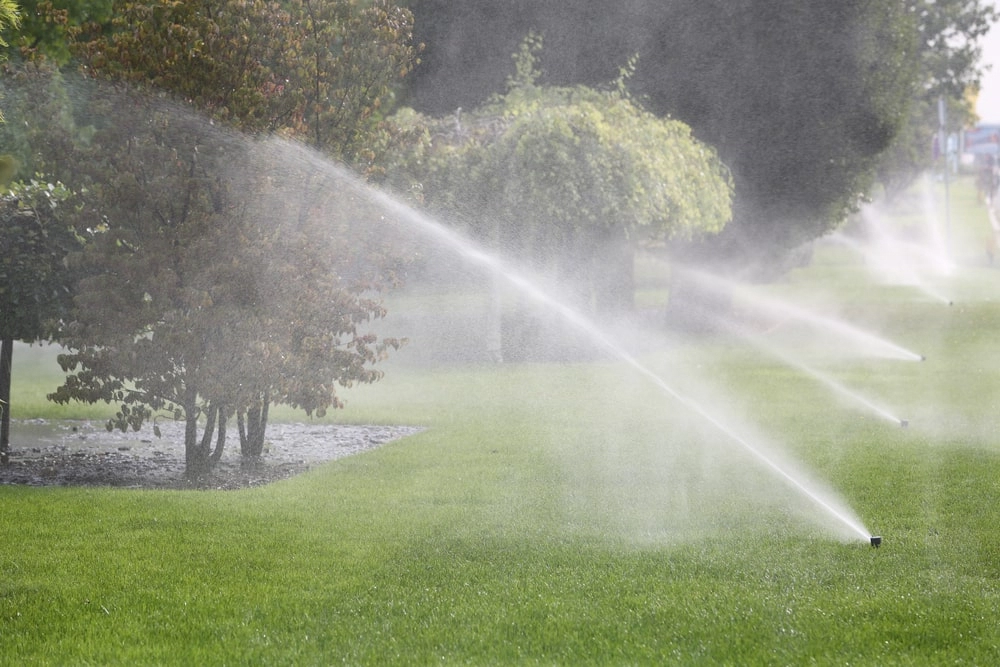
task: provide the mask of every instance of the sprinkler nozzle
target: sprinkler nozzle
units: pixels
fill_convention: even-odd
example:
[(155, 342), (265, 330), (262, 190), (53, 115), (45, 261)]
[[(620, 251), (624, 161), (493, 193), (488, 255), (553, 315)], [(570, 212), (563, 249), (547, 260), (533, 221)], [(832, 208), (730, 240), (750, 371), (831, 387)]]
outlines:
[(926, 361), (926, 356), (922, 355), (920, 357), (920, 361)]
[(900, 422), (900, 426), (903, 428), (908, 428), (909, 422), (905, 419), (901, 419)]
[(950, 300), (947, 303), (948, 306), (953, 306), (954, 304), (954, 302)]
[(881, 544), (882, 540), (882, 536), (871, 536), (870, 539), (871, 546), (874, 548), (879, 548)]

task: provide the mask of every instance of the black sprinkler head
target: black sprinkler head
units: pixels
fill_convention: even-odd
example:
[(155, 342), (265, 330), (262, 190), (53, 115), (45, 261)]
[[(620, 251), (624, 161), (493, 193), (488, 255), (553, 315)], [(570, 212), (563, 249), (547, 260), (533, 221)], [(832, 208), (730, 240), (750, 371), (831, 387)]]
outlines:
[(903, 428), (907, 428), (909, 423), (908, 420), (902, 419), (900, 421), (900, 426)]
[(882, 536), (870, 536), (870, 542), (872, 547), (876, 548), (880, 547), (882, 540)]
[(920, 357), (920, 361), (926, 361), (926, 356), (922, 355)]

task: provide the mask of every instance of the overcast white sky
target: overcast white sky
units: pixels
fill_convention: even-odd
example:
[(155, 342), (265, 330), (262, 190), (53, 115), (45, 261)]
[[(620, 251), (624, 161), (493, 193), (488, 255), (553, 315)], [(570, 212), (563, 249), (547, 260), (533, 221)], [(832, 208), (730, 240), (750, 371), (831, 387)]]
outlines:
[[(994, 24), (983, 43), (983, 63), (992, 63), (992, 69), (983, 77), (981, 91), (977, 103), (977, 112), (980, 117), (980, 122), (995, 124), (1000, 124), (1000, 25)], [(994, 1), (992, 5), (997, 6), (998, 2)]]

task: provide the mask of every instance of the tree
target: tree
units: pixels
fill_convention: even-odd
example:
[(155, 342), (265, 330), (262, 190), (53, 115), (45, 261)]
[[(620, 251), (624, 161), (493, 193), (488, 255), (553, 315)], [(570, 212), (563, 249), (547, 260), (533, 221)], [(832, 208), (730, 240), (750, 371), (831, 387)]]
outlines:
[[(238, 129), (272, 129), (317, 139), (323, 149), (333, 150), (332, 136), (345, 137), (340, 147), (369, 145), (365, 138), (379, 132), (378, 111), (389, 95), (388, 75), (367, 73), (363, 68), (390, 68), (395, 76), (406, 72), (402, 58), (413, 52), (405, 46), (408, 15), (379, 2), (359, 12), (366, 18), (358, 22), (353, 3), (288, 3), (287, 9), (265, 2), (162, 2), (116, 4), (116, 19), (108, 29), (80, 36), (77, 49), (89, 74), (127, 83), (132, 93), (97, 85), (87, 102), (96, 134), (79, 156), (76, 174), (91, 192), (91, 214), (108, 220), (108, 231), (84, 255), (93, 273), (79, 284), (78, 316), (60, 336), (71, 351), (60, 359), (71, 374), (52, 398), (117, 402), (121, 408), (109, 427), (136, 428), (160, 410), (186, 421), (185, 446), (188, 473), (199, 474), (221, 456), (228, 418), (236, 414), (244, 454), (260, 456), (270, 402), (288, 403), (314, 414), (339, 405), (335, 385), (375, 381), (381, 374), (370, 367), (398, 342), (361, 331), (360, 327), (385, 312), (371, 294), (391, 279), (392, 261), (384, 247), (384, 224), (341, 202), (332, 210), (328, 203), (336, 187), (323, 163), (254, 143), (185, 110), (193, 106)], [(317, 36), (353, 55), (346, 60), (320, 60), (318, 50), (302, 51)], [(347, 62), (360, 81), (358, 90), (341, 96), (338, 86), (356, 83), (326, 69)], [(180, 107), (141, 93), (153, 86), (178, 96)], [(332, 227), (360, 228), (365, 232), (331, 237)], [(375, 160), (359, 148), (348, 158)], [(312, 24), (294, 11), (311, 10)], [(334, 5), (342, 11), (336, 15), (321, 14)]]
[[(0, 0), (0, 47), (4, 48), (8, 46), (7, 42), (2, 38), (3, 33), (9, 30), (18, 29), (21, 17), (16, 4), (13, 0)], [(3, 116), (0, 112), (0, 122), (3, 122)], [(4, 56), (0, 56), (0, 62), (5, 58), (5, 53)]]
[(629, 68), (624, 68), (614, 88), (602, 91), (586, 87), (539, 87), (536, 55), (541, 49), (541, 39), (531, 35), (522, 45), (515, 62), (517, 74), (511, 78), (506, 94), (471, 112), (434, 120), (412, 115), (402, 116), (425, 128), (424, 142), (410, 158), (411, 170), (426, 203), (447, 218), (462, 221), (468, 232), (508, 256), (517, 257), (574, 289), (580, 306), (602, 315), (631, 311), (633, 304), (633, 258), (637, 246), (719, 233), (730, 217), (731, 180), (712, 149), (694, 140), (688, 127), (677, 121), (658, 118), (641, 108), (624, 90)]
[[(58, 358), (69, 375), (51, 397), (54, 401), (107, 401), (120, 406), (108, 428), (135, 429), (160, 414), (185, 420), (185, 455), (188, 474), (197, 475), (210, 468), (223, 453), (227, 420), (236, 414), (244, 425), (243, 451), (250, 457), (260, 455), (269, 402), (288, 403), (315, 415), (339, 404), (335, 385), (376, 381), (382, 374), (370, 367), (398, 342), (361, 331), (363, 324), (385, 313), (371, 294), (386, 263), (376, 264), (362, 249), (367, 239), (377, 246), (385, 230), (341, 201), (334, 207), (328, 201), (340, 191), (334, 183), (321, 183), (311, 163), (305, 173), (271, 144), (260, 145), (158, 100), (110, 90), (87, 101), (108, 104), (107, 115), (116, 121), (96, 129), (93, 146), (122, 148), (83, 155), (78, 169), (93, 196), (81, 220), (106, 219), (106, 230), (84, 249), (80, 262), (88, 274), (77, 283), (75, 316), (60, 330), (59, 339), (69, 350)], [(314, 183), (314, 197), (302, 201), (302, 178)], [(366, 237), (346, 233), (363, 219)]]
[[(20, 26), (22, 17), (15, 0), (0, 0), (0, 35), (9, 30), (17, 30)], [(0, 38), (0, 47), (7, 47), (8, 43), (4, 39)]]
[(356, 1), (291, 0), (286, 3), (296, 34), (282, 43), (280, 67), (294, 111), (283, 121), (292, 132), (315, 149), (340, 160), (368, 176), (381, 176), (380, 154), (392, 142), (391, 129), (381, 122), (394, 97), (395, 89), (414, 67), (418, 50), (412, 44), (412, 15), (406, 10), (383, 0), (368, 3), (359, 9)]
[(640, 65), (630, 87), (655, 113), (687, 122), (699, 139), (713, 146), (732, 173), (735, 185), (734, 220), (723, 233), (697, 244), (678, 244), (674, 258), (707, 261), (728, 272), (751, 270), (765, 274), (782, 270), (786, 253), (838, 224), (870, 186), (879, 154), (888, 147), (901, 124), (912, 87), (913, 21), (901, 3), (870, 0), (834, 4), (825, 0), (676, 0), (658, 3), (586, 0), (564, 3), (532, 3), (528, 1), (448, 3), (437, 0), (411, 0), (420, 30), (416, 37), (429, 45), (412, 82), (415, 107), (440, 111), (473, 105), (497, 89), (497, 75), (478, 78), (485, 70), (497, 69), (527, 25), (545, 32), (549, 46), (542, 60), (547, 83), (593, 83), (609, 79), (608, 66), (638, 52)]
[(70, 59), (70, 42), (72, 33), (81, 27), (90, 24), (104, 24), (112, 17), (112, 0), (19, 0), (21, 22), (16, 32), (8, 38), (11, 48), (24, 60), (35, 60), (41, 57), (48, 59), (60, 66), (66, 65)]
[(906, 6), (915, 19), (919, 36), (913, 61), (916, 69), (911, 96), (912, 100), (903, 124), (890, 148), (880, 159), (877, 179), (888, 196), (894, 196), (909, 187), (917, 177), (933, 166), (934, 154), (931, 148), (939, 129), (938, 100), (943, 99), (946, 105), (949, 126), (945, 130), (950, 133), (972, 125), (974, 121), (973, 101), (982, 75), (981, 54), (981, 41), (998, 18), (996, 8), (978, 0), (941, 0), (931, 3), (907, 0)]
[[(900, 5), (881, 2), (831, 3), (814, 0), (809, 2), (763, 3), (752, 0), (736, 3), (706, 2), (681, 17), (701, 38), (682, 53), (669, 39), (659, 39), (651, 49), (660, 68), (642, 83), (658, 107), (690, 120), (703, 140), (717, 146), (724, 161), (733, 171), (737, 189), (733, 223), (714, 243), (679, 249), (678, 258), (692, 255), (725, 272), (748, 272), (764, 278), (789, 266), (782, 260), (790, 251), (839, 225), (870, 190), (879, 156), (891, 143), (901, 123), (911, 93), (913, 29)], [(683, 57), (685, 63), (698, 63), (679, 86), (666, 83), (681, 74), (677, 62)]]
[(81, 61), (83, 72), (92, 77), (126, 83), (163, 92), (229, 125), (250, 132), (276, 128), (281, 116), (291, 114), (282, 76), (273, 66), (284, 44), (289, 40), (290, 16), (274, 3), (263, 0), (238, 1), (186, 0), (182, 2), (163, 0), (141, 3), (118, 0), (113, 4), (114, 19), (106, 25), (90, 24), (72, 31), (71, 52)]
[(71, 307), (71, 289), (74, 275), (67, 263), (67, 257), (80, 247), (81, 239), (67, 222), (65, 213), (73, 207), (71, 193), (61, 184), (32, 180), (26, 183), (14, 183), (0, 200), (0, 284), (0, 462), (7, 463), (11, 398), (11, 377), (14, 340), (31, 343), (50, 338), (59, 320), (67, 315)]

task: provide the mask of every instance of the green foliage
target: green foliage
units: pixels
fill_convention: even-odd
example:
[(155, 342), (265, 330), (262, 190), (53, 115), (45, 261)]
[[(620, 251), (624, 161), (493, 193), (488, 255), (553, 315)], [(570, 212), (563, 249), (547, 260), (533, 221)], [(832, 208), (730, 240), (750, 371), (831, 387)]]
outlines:
[(86, 101), (72, 85), (72, 77), (66, 77), (47, 61), (5, 65), (0, 81), (4, 106), (11, 121), (0, 125), (0, 146), (13, 167), (13, 178), (25, 180), (40, 174), (69, 181), (73, 170), (70, 160), (77, 145), (86, 144), (91, 136), (92, 128), (86, 119), (78, 123), (74, 115), (74, 105), (85, 105)]
[(608, 3), (602, 0), (555, 3), (507, 0), (499, 12), (496, 3), (483, 0), (455, 3), (438, 0), (409, 0), (418, 22), (417, 38), (429, 45), (411, 82), (415, 108), (437, 112), (473, 106), (502, 87), (501, 68), (528, 26), (544, 32), (550, 47), (543, 56), (544, 83), (597, 85), (613, 77), (616, 66), (637, 53), (640, 61), (629, 87), (651, 112), (688, 123), (699, 140), (712, 146), (731, 172), (734, 184), (733, 221), (721, 234), (674, 248), (677, 259), (715, 261), (719, 270), (758, 270), (762, 276), (783, 273), (787, 252), (839, 225), (871, 188), (878, 159), (901, 126), (914, 85), (915, 18), (903, 2), (831, 2), (824, 0), (683, 0), (655, 3)]
[[(111, 4), (112, 21), (81, 21), (56, 10), (87, 77), (112, 84), (83, 87), (73, 99), (61, 98), (60, 77), (33, 65), (11, 72), (10, 82), (26, 124), (10, 134), (12, 151), (28, 164), (64, 177), (86, 193), (86, 208), (77, 213), (76, 228), (104, 230), (79, 259), (88, 274), (77, 286), (77, 313), (58, 334), (69, 350), (61, 360), (70, 377), (52, 396), (56, 400), (108, 401), (120, 406), (108, 428), (136, 428), (158, 412), (187, 420), (186, 451), (192, 473), (221, 456), (227, 420), (236, 413), (245, 452), (260, 454), (270, 402), (287, 403), (318, 415), (338, 404), (336, 385), (375, 381), (381, 374), (369, 367), (398, 342), (359, 329), (385, 312), (373, 294), (389, 279), (394, 261), (379, 243), (384, 229), (341, 200), (332, 214), (329, 193), (339, 190), (308, 155), (292, 156), (307, 167), (291, 166), (265, 178), (277, 155), (239, 135), (220, 129), (217, 123), (250, 132), (275, 131), (303, 140), (374, 175), (379, 152), (393, 140), (381, 125), (382, 108), (391, 102), (393, 84), (412, 67), (408, 13), (387, 3), (323, 2), (118, 2)], [(366, 238), (346, 233), (353, 222), (366, 230)]]
[(170, 94), (223, 121), (249, 131), (276, 130), (295, 137), (366, 172), (378, 173), (380, 146), (390, 140), (381, 122), (384, 108), (391, 106), (395, 85), (413, 67), (416, 57), (411, 41), (412, 18), (407, 11), (388, 2), (358, 3), (353, 0), (272, 2), (266, 0), (214, 2), (176, 2), (168, 0), (140, 3), (121, 0), (114, 5), (115, 16), (110, 25), (77, 35), (74, 49), (89, 73), (102, 77), (147, 85)]
[(283, 41), (280, 70), (293, 102), (292, 110), (286, 120), (292, 132), (323, 153), (334, 156), (370, 175), (381, 173), (380, 150), (389, 139), (381, 121), (391, 105), (396, 85), (416, 65), (416, 50), (412, 45), (412, 17), (407, 10), (385, 0), (368, 3), (350, 1), (320, 2), (313, 0), (294, 0), (285, 4), (296, 35)]
[[(269, 402), (287, 403), (315, 414), (339, 405), (335, 385), (375, 381), (382, 374), (370, 368), (394, 342), (359, 329), (385, 312), (371, 295), (391, 266), (383, 255), (376, 256), (384, 229), (366, 219), (359, 206), (331, 200), (341, 190), (308, 159), (298, 168), (293, 156), (280, 156), (280, 144), (256, 144), (179, 109), (141, 95), (125, 96), (111, 88), (99, 88), (87, 102), (115, 121), (96, 128), (90, 151), (81, 149), (76, 175), (92, 194), (77, 221), (82, 228), (103, 220), (105, 228), (79, 259), (87, 274), (76, 286), (76, 312), (58, 334), (67, 351), (59, 361), (70, 376), (51, 396), (54, 401), (106, 401), (120, 406), (108, 428), (136, 429), (157, 413), (189, 422), (185, 447), (192, 474), (217, 460), (224, 446), (226, 420), (235, 413), (244, 421), (259, 421), (252, 431), (260, 447)], [(273, 173), (261, 168), (277, 159), (289, 160), (288, 165)], [(349, 232), (356, 226), (367, 231), (366, 238)], [(199, 419), (208, 418), (199, 438)]]
[(7, 37), (20, 58), (26, 60), (48, 59), (60, 66), (66, 65), (71, 58), (70, 43), (75, 32), (86, 26), (104, 24), (111, 18), (113, 0), (18, 0), (21, 13), (21, 25)]
[(981, 41), (999, 16), (993, 6), (979, 1), (949, 0), (927, 3), (910, 0), (906, 4), (911, 15), (915, 17), (918, 36), (910, 59), (916, 70), (913, 87), (909, 94), (909, 108), (899, 133), (879, 164), (879, 182), (889, 195), (899, 195), (933, 164), (932, 143), (939, 129), (938, 99), (943, 98), (947, 104), (948, 127), (943, 129), (950, 133), (972, 125), (974, 121), (973, 103), (982, 73)]
[[(8, 47), (2, 36), (5, 31), (18, 28), (20, 24), (21, 18), (16, 3), (12, 0), (0, 0), (0, 47)], [(0, 112), (0, 123), (4, 122), (4, 118), (2, 112)], [(0, 56), (0, 61), (6, 58), (6, 53)]]
[[(9, 30), (17, 30), (21, 25), (22, 19), (22, 15), (15, 0), (0, 0), (0, 35)], [(7, 47), (8, 43), (0, 36), (0, 47)]]
[(278, 116), (288, 112), (281, 94), (282, 81), (271, 68), (281, 46), (288, 18), (275, 3), (258, 0), (251, 2), (178, 2), (159, 0), (153, 2), (114, 2), (114, 17), (108, 26), (92, 25), (85, 31), (77, 31), (73, 44), (74, 53), (82, 60), (85, 72), (94, 76), (149, 86), (166, 92), (219, 119), (248, 130), (259, 130), (273, 126)]
[(69, 224), (74, 209), (73, 194), (61, 183), (44, 182), (42, 175), (29, 181), (12, 184), (0, 202), (0, 244), (5, 250), (0, 256), (0, 339), (33, 342), (51, 335), (59, 318), (64, 317), (69, 310), (73, 273), (68, 267), (67, 257), (81, 247), (81, 239)]
[(398, 124), (424, 129), (424, 142), (403, 160), (424, 201), (435, 210), (466, 225), (479, 238), (515, 256), (533, 260), (534, 267), (554, 267), (565, 278), (573, 272), (588, 276), (631, 274), (630, 266), (608, 266), (607, 247), (657, 242), (717, 233), (730, 218), (731, 180), (712, 149), (696, 141), (685, 124), (649, 114), (624, 92), (622, 84), (607, 92), (583, 87), (545, 87), (536, 85), (539, 75), (535, 55), (541, 48), (541, 38), (531, 34), (515, 57), (515, 69), (507, 93), (474, 111), (436, 120), (409, 114), (397, 115)]

